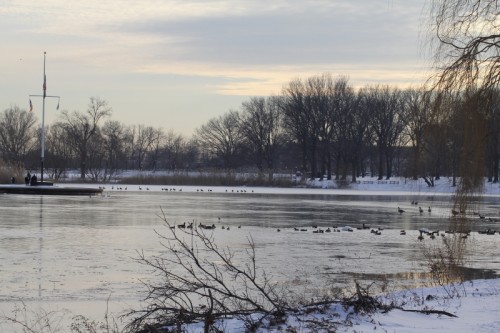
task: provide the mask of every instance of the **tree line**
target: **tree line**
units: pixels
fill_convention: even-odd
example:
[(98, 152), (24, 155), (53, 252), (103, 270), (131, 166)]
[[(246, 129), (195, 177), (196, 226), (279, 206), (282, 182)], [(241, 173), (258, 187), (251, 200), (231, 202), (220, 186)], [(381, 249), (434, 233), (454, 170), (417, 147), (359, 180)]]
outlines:
[[(452, 177), (454, 182), (468, 163), (475, 163), (492, 182), (498, 182), (500, 126), (500, 116), (497, 104), (499, 94), (494, 90), (443, 93), (422, 88), (401, 89), (385, 85), (372, 85), (356, 90), (345, 76), (334, 78), (330, 73), (288, 81), (280, 95), (248, 98), (237, 110), (230, 110), (200, 126), (192, 137), (187, 138), (172, 130), (142, 125), (127, 125), (111, 119), (112, 109), (105, 100), (91, 96), (87, 110), (83, 112), (62, 111), (57, 121), (45, 129), (46, 144), (45, 167), (53, 178), (57, 179), (69, 169), (79, 169), (82, 179), (89, 178), (95, 181), (106, 181), (123, 170), (166, 170), (180, 172), (211, 170), (230, 172), (251, 172), (271, 179), (276, 172), (294, 172), (312, 178), (356, 181), (360, 177), (368, 175), (381, 179), (399, 176), (424, 179), (432, 187), (434, 179), (444, 176)], [(35, 114), (14, 106), (0, 114), (0, 154), (4, 161), (21, 164), (27, 169), (37, 170), (39, 163), (40, 131)], [(478, 135), (485, 144), (476, 151), (464, 150), (464, 141), (471, 135)]]

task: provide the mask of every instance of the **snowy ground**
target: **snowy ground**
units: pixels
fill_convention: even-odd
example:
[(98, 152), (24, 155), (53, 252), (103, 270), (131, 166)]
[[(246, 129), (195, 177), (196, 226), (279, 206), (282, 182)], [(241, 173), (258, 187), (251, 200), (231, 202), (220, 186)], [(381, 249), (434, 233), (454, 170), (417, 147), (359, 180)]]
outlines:
[[(456, 333), (480, 332), (487, 333), (500, 332), (500, 279), (484, 280), (469, 281), (463, 284), (443, 287), (424, 288), (383, 295), (376, 298), (383, 304), (399, 307), (386, 312), (381, 310), (368, 314), (354, 314), (352, 307), (346, 309), (342, 304), (335, 304), (325, 307), (318, 307), (317, 311), (289, 314), (280, 324), (258, 329), (259, 333), (298, 332), (338, 332), (349, 333), (378, 332), (419, 333), (423, 332)], [(242, 333), (246, 332), (244, 323), (238, 319), (232, 318), (217, 322), (217, 326), (225, 332)], [(185, 332), (194, 333), (203, 333), (203, 326), (198, 323), (185, 326)]]

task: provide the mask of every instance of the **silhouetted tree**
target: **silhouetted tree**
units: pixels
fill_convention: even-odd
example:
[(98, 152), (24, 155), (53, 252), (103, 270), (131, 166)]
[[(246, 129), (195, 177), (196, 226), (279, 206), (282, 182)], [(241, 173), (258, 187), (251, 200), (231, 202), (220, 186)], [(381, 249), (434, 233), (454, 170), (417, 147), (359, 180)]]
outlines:
[(269, 173), (269, 179), (272, 179), (278, 149), (283, 142), (284, 138), (282, 123), (282, 116), (281, 99), (278, 97), (270, 97), (266, 98), (260, 97), (253, 97), (247, 102), (243, 102), (241, 115), (240, 130), (246, 141), (255, 163), (260, 173), (266, 168)]
[(207, 124), (203, 125), (196, 131), (196, 135), (200, 144), (210, 157), (215, 157), (221, 159), (224, 169), (234, 169), (237, 164), (237, 158), (243, 139), (239, 124), (240, 118), (238, 111), (229, 111), (229, 112), (217, 118), (212, 118)]
[(3, 159), (16, 163), (24, 162), (26, 156), (30, 150), (34, 149), (37, 130), (35, 126), (36, 122), (34, 114), (21, 109), (16, 106), (14, 106), (0, 113), (0, 151), (2, 154)]
[(95, 135), (101, 120), (106, 117), (111, 115), (112, 109), (108, 106), (108, 102), (96, 97), (91, 97), (90, 100), (87, 111), (84, 113), (63, 111), (61, 115), (63, 120), (64, 128), (67, 134), (68, 139), (68, 143), (74, 150), (80, 161), (80, 169), (81, 179), (85, 179), (87, 167), (89, 144), (93, 136)]

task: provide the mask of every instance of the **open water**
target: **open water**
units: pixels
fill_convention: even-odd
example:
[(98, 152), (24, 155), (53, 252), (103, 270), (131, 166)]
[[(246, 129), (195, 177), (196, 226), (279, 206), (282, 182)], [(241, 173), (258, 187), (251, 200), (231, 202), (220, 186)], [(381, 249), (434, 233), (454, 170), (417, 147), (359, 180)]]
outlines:
[[(235, 251), (247, 250), (249, 237), (255, 242), (258, 263), (275, 281), (303, 290), (321, 292), (333, 286), (349, 289), (354, 280), (385, 280), (397, 286), (415, 286), (422, 282), (421, 245), (439, 241), (426, 238), (423, 242), (417, 240), (419, 227), (443, 231), (448, 229), (452, 198), (448, 195), (389, 194), (307, 190), (270, 192), (254, 188), (204, 188), (184, 187), (182, 191), (165, 191), (159, 187), (141, 187), (128, 185), (127, 190), (108, 187), (102, 197), (81, 197), (10, 195), (0, 195), (0, 315), (10, 315), (23, 304), (48, 310), (68, 309), (73, 313), (101, 319), (108, 306), (115, 315), (132, 308), (138, 308), (146, 294), (145, 282), (152, 281), (151, 269), (137, 262), (139, 250), (147, 256), (160, 255), (165, 252), (157, 233), (167, 235), (170, 231), (163, 218), (172, 225), (191, 222), (217, 225), (212, 235), (219, 246), (226, 246)], [(495, 277), (500, 271), (500, 234), (484, 235), (473, 232), (470, 238), (474, 251), (467, 264), (472, 278)], [(500, 230), (500, 197), (488, 196), (475, 203), (474, 209), (486, 216), (483, 220), (471, 214), (473, 231), (492, 229)], [(318, 234), (312, 231), (328, 228), (334, 232)], [(354, 232), (338, 231), (345, 225), (353, 227)], [(369, 232), (373, 228), (383, 229), (380, 236)], [(402, 214), (397, 213), (398, 206), (406, 211)], [(407, 235), (400, 235), (400, 229), (407, 230)], [(364, 225), (371, 229), (357, 230)], [(410, 202), (419, 200), (416, 206)]]

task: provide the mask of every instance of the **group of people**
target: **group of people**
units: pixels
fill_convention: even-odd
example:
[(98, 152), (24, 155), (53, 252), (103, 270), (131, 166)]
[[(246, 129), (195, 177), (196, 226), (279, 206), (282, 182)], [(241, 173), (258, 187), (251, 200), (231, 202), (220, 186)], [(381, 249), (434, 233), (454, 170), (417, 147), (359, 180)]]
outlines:
[(25, 178), (25, 184), (33, 186), (37, 184), (37, 179), (36, 175), (31, 175), (30, 172), (28, 172)]

